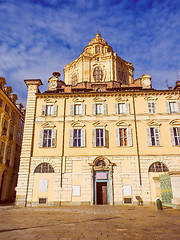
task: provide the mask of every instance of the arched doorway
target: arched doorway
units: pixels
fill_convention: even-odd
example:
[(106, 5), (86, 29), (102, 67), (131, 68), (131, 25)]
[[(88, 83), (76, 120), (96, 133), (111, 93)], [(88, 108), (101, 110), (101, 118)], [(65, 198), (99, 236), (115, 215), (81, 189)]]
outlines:
[(169, 171), (166, 165), (162, 162), (153, 162), (155, 163), (151, 164), (148, 170), (149, 174), (150, 189), (151, 197), (151, 202), (155, 202), (155, 200), (157, 197), (161, 197), (161, 192), (160, 188), (159, 177), (160, 173), (164, 173)]
[(99, 157), (95, 159), (92, 164), (88, 164), (93, 168), (91, 169), (92, 175), (92, 182), (91, 186), (92, 190), (92, 197), (91, 204), (103, 204), (101, 205), (108, 204), (113, 204), (113, 190), (112, 185), (113, 187), (112, 180), (112, 169), (113, 165), (109, 160), (104, 157)]

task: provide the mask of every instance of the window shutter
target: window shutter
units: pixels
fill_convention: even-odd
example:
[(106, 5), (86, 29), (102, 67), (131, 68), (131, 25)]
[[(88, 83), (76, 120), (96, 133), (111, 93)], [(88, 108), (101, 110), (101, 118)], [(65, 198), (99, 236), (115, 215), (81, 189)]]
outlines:
[(155, 113), (156, 113), (156, 103), (154, 102), (152, 102), (152, 112)]
[(103, 131), (103, 136), (105, 140), (105, 141), (104, 144), (105, 142), (104, 146), (108, 148), (109, 146), (109, 131), (105, 129), (103, 129), (104, 133)]
[(81, 147), (85, 147), (86, 138), (85, 133), (85, 129), (81, 129)]
[(73, 147), (73, 135), (74, 129), (70, 129), (69, 132), (69, 147)]
[(115, 103), (114, 106), (114, 110), (115, 114), (118, 114), (118, 103)]
[(169, 113), (170, 113), (169, 102), (166, 102), (166, 112)]
[(129, 103), (125, 103), (125, 110), (126, 108), (125, 114), (129, 114), (130, 113), (129, 108)]
[(70, 115), (73, 116), (74, 116), (74, 104), (71, 104), (70, 107)]
[(155, 135), (156, 146), (160, 146), (161, 145), (160, 140), (160, 134), (159, 129), (157, 126), (155, 129), (154, 127)]
[(132, 146), (132, 129), (131, 128), (127, 128), (127, 140), (128, 146)]
[(103, 114), (106, 115), (107, 115), (107, 104), (105, 103), (103, 103)]
[(173, 129), (172, 127), (168, 128), (170, 129), (170, 134), (172, 146), (175, 146), (175, 141)]
[(52, 129), (52, 147), (55, 148), (56, 146), (56, 129)]
[(45, 116), (46, 114), (46, 105), (42, 105), (42, 116)]
[(96, 104), (92, 104), (92, 115), (96, 115)]
[(86, 115), (86, 110), (85, 112), (86, 108), (86, 105), (84, 104), (82, 104), (82, 115)]
[(147, 128), (146, 130), (147, 134), (147, 140), (148, 146), (152, 146), (151, 136), (150, 129), (151, 128)]
[(39, 147), (43, 147), (43, 138), (44, 130), (40, 130), (39, 139)]
[(57, 116), (57, 105), (55, 105), (57, 104), (53, 105), (53, 116)]
[(92, 146), (95, 147), (96, 147), (96, 129), (92, 129)]
[(180, 101), (177, 101), (177, 112), (180, 113)]
[(116, 146), (120, 146), (120, 139), (119, 128), (117, 128), (115, 129), (116, 141)]

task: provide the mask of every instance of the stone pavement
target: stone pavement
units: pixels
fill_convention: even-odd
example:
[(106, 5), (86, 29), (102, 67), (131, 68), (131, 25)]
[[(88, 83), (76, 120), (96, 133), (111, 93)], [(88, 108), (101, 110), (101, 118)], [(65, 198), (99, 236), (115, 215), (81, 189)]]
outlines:
[(1, 217), (0, 226), (0, 240), (42, 240), (56, 240), (60, 239), (67, 240), (81, 240), (85, 239), (90, 240), (104, 240), (108, 239), (117, 240), (125, 239), (138, 240), (180, 240), (180, 211), (170, 209), (158, 210), (153, 206), (135, 206), (131, 205), (127, 206), (111, 206), (99, 205), (97, 206), (68, 206), (54, 207), (18, 208), (11, 206), (0, 206)]

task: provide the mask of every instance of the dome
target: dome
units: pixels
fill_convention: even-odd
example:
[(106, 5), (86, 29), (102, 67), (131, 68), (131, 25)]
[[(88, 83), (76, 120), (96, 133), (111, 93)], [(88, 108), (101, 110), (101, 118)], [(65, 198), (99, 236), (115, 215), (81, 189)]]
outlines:
[(94, 36), (96, 37), (94, 38), (90, 41), (88, 45), (90, 45), (98, 43), (108, 45), (106, 41), (102, 38), (101, 39), (101, 35), (102, 34), (98, 33)]

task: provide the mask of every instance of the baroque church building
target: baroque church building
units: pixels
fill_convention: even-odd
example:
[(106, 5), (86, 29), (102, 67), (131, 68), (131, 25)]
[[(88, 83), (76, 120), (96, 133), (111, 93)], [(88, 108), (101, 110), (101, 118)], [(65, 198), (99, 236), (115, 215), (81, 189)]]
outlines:
[[(28, 88), (27, 105), (20, 165), (16, 198), (16, 204), (20, 206), (36, 206), (40, 204), (51, 205), (76, 204), (137, 204), (139, 200), (145, 204), (154, 203), (157, 197), (161, 198), (163, 191), (168, 193), (168, 201), (174, 205), (180, 204), (180, 194), (177, 190), (180, 178), (180, 83), (176, 81), (176, 86), (167, 90), (156, 90), (152, 88), (151, 78), (148, 74), (144, 74), (138, 79), (133, 78), (133, 65), (119, 57), (98, 32), (77, 59), (64, 67), (64, 81), (59, 79), (60, 73), (55, 71), (52, 77), (48, 79), (49, 89), (41, 94), (39, 87), (42, 83), (40, 79), (30, 79), (24, 81)], [(160, 177), (168, 174), (171, 184), (165, 191), (160, 184)]]

